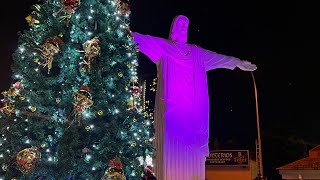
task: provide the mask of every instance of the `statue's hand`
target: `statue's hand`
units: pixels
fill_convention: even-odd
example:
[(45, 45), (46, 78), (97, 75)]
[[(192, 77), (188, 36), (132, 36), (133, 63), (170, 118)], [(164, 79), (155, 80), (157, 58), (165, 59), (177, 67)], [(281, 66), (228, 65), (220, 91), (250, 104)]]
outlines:
[(243, 60), (236, 66), (238, 67), (242, 70), (247, 71), (254, 71), (258, 68), (257, 67), (256, 65), (251, 63), (251, 62), (244, 60)]

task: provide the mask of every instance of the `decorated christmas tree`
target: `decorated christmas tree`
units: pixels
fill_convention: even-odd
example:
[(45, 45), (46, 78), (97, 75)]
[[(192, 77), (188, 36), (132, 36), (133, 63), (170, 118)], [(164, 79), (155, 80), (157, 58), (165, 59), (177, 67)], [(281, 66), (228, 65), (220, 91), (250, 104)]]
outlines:
[(6, 91), (2, 92), (0, 115), (0, 179), (131, 179), (141, 179), (145, 166), (144, 162), (153, 150), (152, 142), (154, 133), (151, 120), (143, 117), (143, 111), (140, 104), (141, 98), (141, 88), (139, 84), (137, 70), (138, 65), (136, 51), (129, 32), (130, 11), (129, 3), (121, 0), (79, 0), (43, 0), (33, 6), (26, 20), (31, 28), (19, 34), (18, 49), (13, 53), (12, 77), (13, 81), (11, 87)]

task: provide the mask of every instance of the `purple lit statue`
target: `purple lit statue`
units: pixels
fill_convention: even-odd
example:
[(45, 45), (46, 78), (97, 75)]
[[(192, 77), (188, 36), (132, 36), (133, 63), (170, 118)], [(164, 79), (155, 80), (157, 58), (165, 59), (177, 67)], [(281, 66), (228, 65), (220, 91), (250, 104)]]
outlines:
[(220, 68), (234, 69), (237, 67), (245, 71), (252, 71), (256, 70), (256, 65), (250, 63), (234, 57), (222, 55), (202, 48), (198, 46), (187, 43), (187, 34), (189, 21), (187, 17), (180, 15), (173, 20), (169, 39), (165, 39), (132, 32), (134, 42), (137, 43), (137, 48), (154, 62), (157, 66), (157, 75), (158, 79), (155, 109), (155, 128), (156, 132), (155, 139), (155, 174), (158, 180), (205, 180), (205, 159), (209, 152), (208, 146), (209, 130), (209, 102), (206, 72), (213, 69)]

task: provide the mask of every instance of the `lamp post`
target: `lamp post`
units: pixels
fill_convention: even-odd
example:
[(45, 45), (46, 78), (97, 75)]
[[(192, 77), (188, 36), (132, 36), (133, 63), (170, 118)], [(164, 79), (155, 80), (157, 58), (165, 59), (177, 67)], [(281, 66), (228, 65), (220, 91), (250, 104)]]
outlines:
[(258, 139), (257, 146), (257, 158), (256, 156), (258, 167), (258, 175), (262, 177), (264, 177), (263, 172), (262, 155), (261, 139), (260, 134), (260, 124), (259, 117), (258, 102), (257, 91), (255, 79), (252, 71), (251, 73), (254, 85), (255, 98), (256, 112), (256, 116), (257, 132)]

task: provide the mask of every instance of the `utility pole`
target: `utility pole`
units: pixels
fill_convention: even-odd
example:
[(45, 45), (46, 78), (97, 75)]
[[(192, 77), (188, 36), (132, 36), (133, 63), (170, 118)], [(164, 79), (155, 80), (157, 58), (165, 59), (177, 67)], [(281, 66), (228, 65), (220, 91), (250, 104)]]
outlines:
[(257, 134), (258, 138), (256, 144), (256, 158), (258, 167), (258, 175), (261, 175), (259, 176), (264, 177), (263, 172), (262, 155), (261, 137), (260, 136), (260, 124), (259, 117), (258, 102), (257, 91), (255, 79), (252, 71), (251, 73), (254, 85), (255, 98), (256, 112), (256, 118), (257, 130)]

